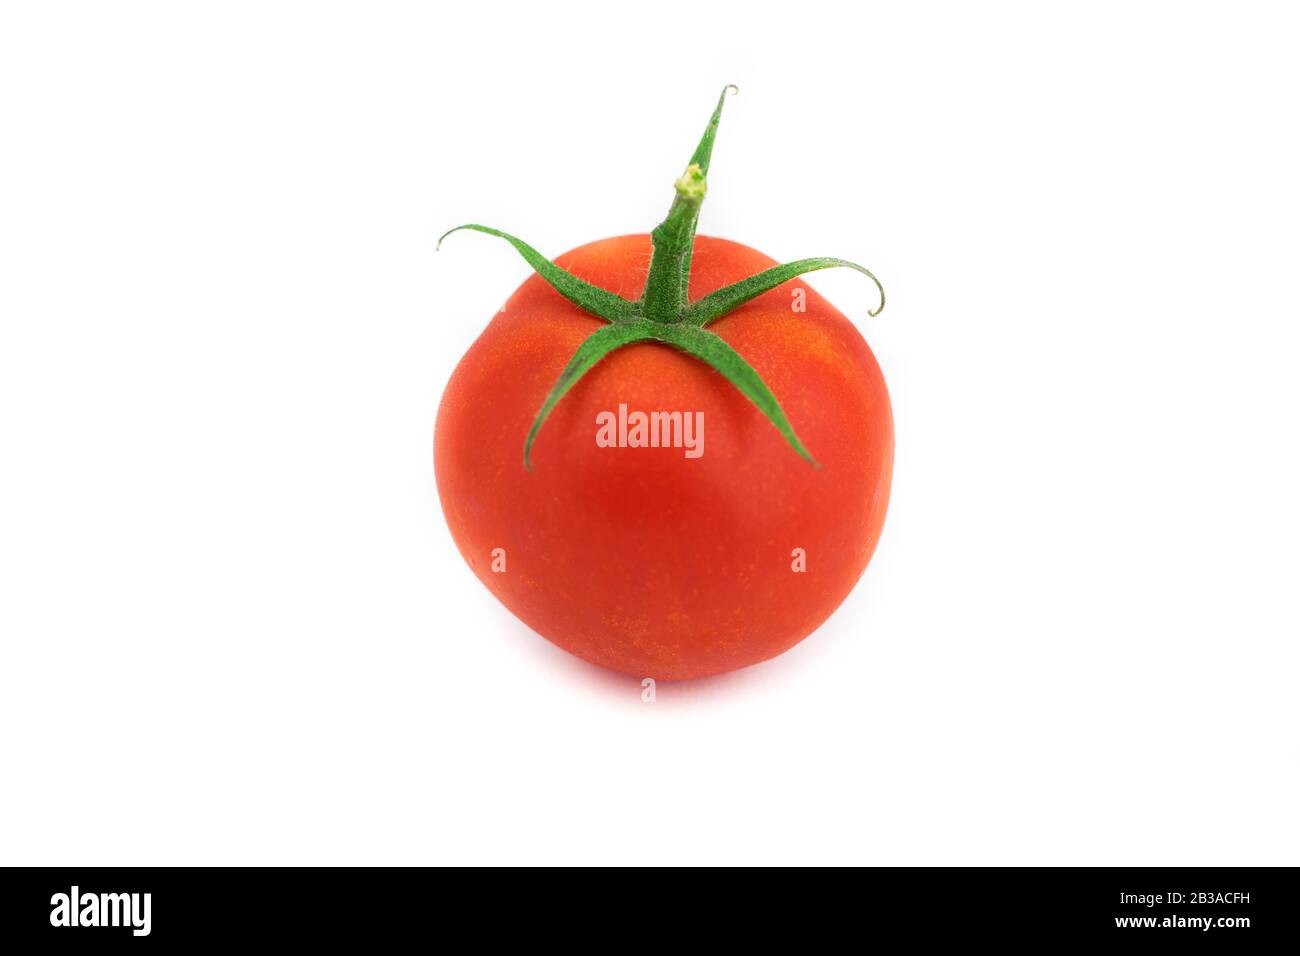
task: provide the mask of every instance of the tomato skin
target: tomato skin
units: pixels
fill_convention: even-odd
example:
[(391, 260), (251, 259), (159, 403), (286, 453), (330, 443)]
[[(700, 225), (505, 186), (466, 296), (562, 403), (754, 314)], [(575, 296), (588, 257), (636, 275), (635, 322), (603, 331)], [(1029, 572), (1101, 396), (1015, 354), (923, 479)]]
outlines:
[[(873, 354), (853, 324), (811, 289), (794, 279), (746, 304), (709, 327), (746, 359), (773, 391), (819, 469), (794, 452), (767, 418), (722, 376), (695, 358), (654, 342), (629, 345), (604, 358), (556, 405), (532, 447), (532, 472), (523, 467), (523, 441), (551, 386), (580, 343), (604, 323), (569, 303), (535, 274), (522, 284), (460, 361), (443, 395), (435, 427), (434, 464), (441, 503), (454, 540), (477, 576), (520, 620), (559, 646), (588, 661), (642, 678), (687, 679), (733, 670), (777, 656), (810, 634), (842, 602), (862, 574), (879, 538), (889, 498), (894, 442), (889, 394)], [(680, 448), (604, 448), (596, 446), (597, 414), (617, 411), (620, 402), (633, 411), (704, 412), (704, 455), (689, 460)], [(634, 300), (640, 294), (651, 252), (649, 236), (633, 235), (592, 242), (557, 258), (556, 263), (593, 284)], [(690, 285), (691, 301), (777, 263), (739, 243), (701, 236), (695, 240)], [(792, 312), (792, 288), (806, 288), (806, 312)], [(792, 571), (794, 548), (806, 553), (806, 572)], [(505, 551), (505, 573), (490, 568), (496, 547)]]

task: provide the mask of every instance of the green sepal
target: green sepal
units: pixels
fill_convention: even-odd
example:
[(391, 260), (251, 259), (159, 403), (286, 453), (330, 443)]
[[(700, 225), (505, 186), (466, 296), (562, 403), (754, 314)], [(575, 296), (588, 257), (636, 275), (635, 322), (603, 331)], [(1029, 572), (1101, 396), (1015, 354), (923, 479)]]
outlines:
[(512, 245), (538, 274), (559, 293), (575, 305), (611, 323), (631, 317), (636, 309), (635, 303), (581, 280), (549, 260), (531, 246), (519, 239), (502, 231), (476, 224), (465, 224), (449, 230), (438, 239), (438, 247), (449, 234), (465, 229), (481, 232), (504, 239)]
[(850, 261), (833, 258), (809, 258), (774, 267), (688, 304), (687, 298), (694, 242), (701, 204), (707, 192), (707, 174), (725, 97), (738, 89), (730, 85), (723, 89), (713, 114), (684, 174), (675, 183), (675, 196), (667, 216), (651, 234), (653, 249), (645, 287), (640, 298), (634, 302), (585, 282), (560, 267), (514, 236), (483, 225), (467, 224), (448, 231), (438, 241), (463, 228), (506, 239), (547, 283), (574, 305), (611, 324), (594, 332), (577, 349), (543, 403), (525, 441), (524, 464), (529, 470), (531, 446), (554, 405), (602, 358), (619, 348), (640, 341), (656, 341), (672, 346), (713, 367), (763, 412), (796, 452), (816, 467), (817, 463), (800, 441), (776, 399), (752, 367), (720, 337), (704, 328), (752, 299), (800, 275), (832, 267), (848, 267), (866, 275), (877, 285), (881, 304), (867, 314), (877, 316), (886, 304), (883, 286), (871, 271)]
[(776, 398), (755, 370), (719, 336), (696, 326), (679, 323), (671, 324), (640, 318), (600, 328), (583, 341), (563, 370), (537, 414), (524, 445), (524, 466), (531, 471), (530, 454), (534, 440), (553, 407), (582, 377), (604, 357), (619, 348), (636, 342), (655, 341), (669, 345), (698, 359), (719, 372), (763, 413), (798, 454), (816, 467), (815, 461), (799, 439)]
[(524, 447), (524, 464), (526, 469), (531, 470), (530, 453), (534, 440), (553, 407), (594, 365), (611, 352), (625, 345), (650, 338), (656, 324), (646, 319), (631, 319), (598, 329), (582, 342), (563, 370), (548, 394), (527, 436)]
[(678, 323), (669, 325), (657, 324), (654, 337), (702, 361), (720, 373), (764, 414), (786, 440), (793, 450), (815, 467), (820, 467), (799, 439), (776, 398), (756, 371), (724, 340), (717, 334), (692, 325)]
[(835, 258), (820, 257), (804, 259), (777, 266), (718, 290), (692, 303), (687, 309), (685, 322), (702, 327), (724, 316), (746, 302), (802, 274), (834, 267), (847, 267), (866, 275), (875, 283), (880, 295), (880, 305), (873, 311), (869, 310), (867, 315), (875, 317), (884, 309), (885, 295), (883, 287), (875, 275), (864, 267), (849, 261)]

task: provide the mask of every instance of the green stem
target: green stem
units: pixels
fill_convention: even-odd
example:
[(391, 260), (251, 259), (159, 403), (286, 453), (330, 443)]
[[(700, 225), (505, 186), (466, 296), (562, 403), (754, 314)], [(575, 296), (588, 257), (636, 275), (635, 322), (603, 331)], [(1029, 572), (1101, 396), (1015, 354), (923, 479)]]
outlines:
[(874, 316), (884, 307), (884, 290), (872, 272), (854, 263), (834, 258), (805, 259), (774, 267), (722, 288), (694, 303), (687, 303), (692, 254), (701, 203), (705, 197), (711, 156), (725, 98), (737, 88), (729, 85), (724, 90), (684, 174), (675, 182), (675, 196), (666, 218), (651, 234), (653, 252), (642, 297), (634, 302), (585, 282), (550, 261), (522, 240), (493, 228), (475, 224), (456, 227), (493, 235), (508, 241), (545, 281), (573, 304), (610, 324), (595, 330), (577, 349), (547, 396), (525, 440), (524, 463), (529, 470), (532, 445), (554, 406), (582, 377), (612, 351), (639, 342), (659, 342), (673, 347), (714, 368), (763, 412), (795, 452), (816, 466), (776, 399), (754, 369), (719, 336), (703, 328), (757, 296), (797, 276), (824, 268), (849, 267), (869, 276), (880, 290), (880, 307), (868, 313)]
[(653, 253), (642, 298), (646, 317), (658, 322), (675, 322), (681, 319), (686, 309), (692, 251), (701, 205), (707, 190), (707, 177), (711, 156), (723, 106), (728, 92), (739, 92), (733, 84), (724, 88), (704, 133), (684, 173), (675, 183), (675, 195), (669, 211), (663, 222), (651, 232)]

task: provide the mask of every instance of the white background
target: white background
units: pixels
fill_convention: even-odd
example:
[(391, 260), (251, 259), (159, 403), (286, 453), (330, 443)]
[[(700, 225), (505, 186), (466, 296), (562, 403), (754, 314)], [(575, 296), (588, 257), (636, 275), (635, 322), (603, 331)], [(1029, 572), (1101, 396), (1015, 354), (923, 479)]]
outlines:
[[(1293, 864), (1300, 863), (1297, 610), (1300, 197), (1294, 14), (1266, 4), (659, 4), (6, 4), (0, 32), (0, 862), (34, 864), (577, 862), (999, 864)], [(723, 678), (660, 687), (655, 705), (642, 704), (639, 684), (574, 660), (519, 624), (479, 585), (454, 549), (434, 496), (430, 432), (450, 369), (528, 270), (503, 242), (463, 233), (434, 256), (435, 235), (466, 220), (513, 230), (547, 253), (655, 225), (724, 82), (742, 89), (726, 107), (700, 230), (746, 242), (780, 259), (836, 254), (868, 264), (885, 280), (891, 305), (872, 321), (873, 290), (860, 276), (820, 272), (809, 281), (862, 324), (893, 392), (898, 440), (894, 498), (880, 549), (860, 586), (824, 628), (779, 660)]]

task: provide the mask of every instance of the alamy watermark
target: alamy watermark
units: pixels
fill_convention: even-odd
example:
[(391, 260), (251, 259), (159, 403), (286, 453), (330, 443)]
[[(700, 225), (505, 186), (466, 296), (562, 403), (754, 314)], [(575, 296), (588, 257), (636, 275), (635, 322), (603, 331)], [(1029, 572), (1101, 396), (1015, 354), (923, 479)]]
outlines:
[(603, 448), (682, 448), (687, 459), (698, 459), (704, 454), (704, 413), (700, 411), (693, 412), (667, 411), (629, 411), (626, 403), (619, 403), (617, 412), (601, 410), (596, 417), (596, 446)]
[(134, 936), (149, 936), (151, 928), (151, 893), (82, 893), (77, 885), (72, 885), (69, 893), (56, 893), (51, 898), (50, 924), (55, 927), (130, 927)]

